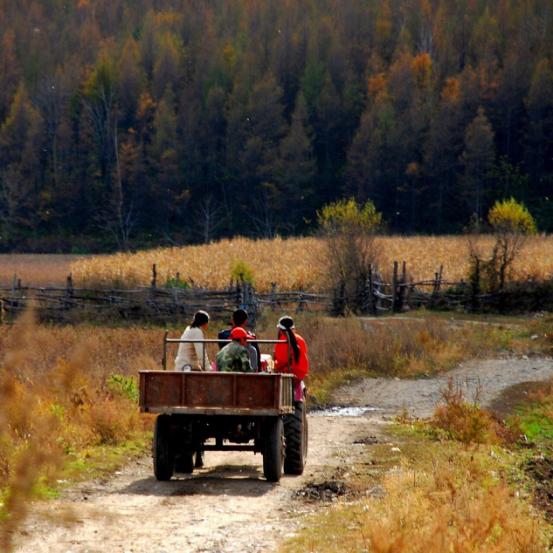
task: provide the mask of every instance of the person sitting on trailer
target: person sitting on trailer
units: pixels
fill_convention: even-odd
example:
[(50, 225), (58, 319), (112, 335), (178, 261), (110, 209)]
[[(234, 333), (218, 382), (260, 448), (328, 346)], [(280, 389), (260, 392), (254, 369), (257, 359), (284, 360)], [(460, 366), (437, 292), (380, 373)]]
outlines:
[[(175, 361), (175, 370), (180, 371), (200, 371), (209, 369), (209, 361), (204, 343), (188, 343), (180, 343)], [(203, 311), (197, 311), (194, 316), (192, 323), (187, 327), (181, 337), (181, 340), (204, 340), (204, 332), (207, 328), (209, 323), (209, 316), (207, 312)]]
[(288, 316), (284, 316), (279, 319), (277, 327), (278, 331), (278, 340), (285, 340), (289, 343), (276, 343), (274, 351), (274, 362), (275, 366), (274, 371), (276, 372), (293, 374), (298, 382), (302, 382), (309, 372), (309, 361), (307, 353), (307, 345), (304, 339), (296, 332), (294, 322), (292, 318)]
[(225, 345), (217, 354), (216, 359), (217, 370), (221, 372), (254, 372), (251, 364), (247, 346), (248, 334), (246, 330), (240, 327), (235, 327), (230, 333), (231, 342)]
[[(218, 334), (218, 340), (229, 340), (232, 329), (239, 327), (245, 329), (248, 334), (248, 340), (256, 340), (256, 335), (245, 328), (248, 320), (248, 314), (246, 310), (240, 308), (235, 310), (232, 315), (231, 322), (232, 327), (221, 331)], [(260, 367), (260, 362), (261, 356), (258, 344), (256, 343), (248, 343), (247, 347), (251, 365), (254, 371), (258, 371)], [(218, 347), (223, 348), (225, 344), (224, 342), (220, 342)]]

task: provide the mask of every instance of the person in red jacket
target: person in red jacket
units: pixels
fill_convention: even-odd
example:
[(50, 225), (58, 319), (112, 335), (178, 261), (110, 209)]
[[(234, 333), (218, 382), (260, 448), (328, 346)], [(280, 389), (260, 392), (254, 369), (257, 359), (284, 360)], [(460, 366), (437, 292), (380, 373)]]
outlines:
[(290, 345), (283, 343), (279, 343), (275, 345), (274, 356), (275, 372), (288, 373), (294, 374), (297, 380), (301, 381), (308, 375), (309, 369), (309, 363), (307, 347), (305, 340), (296, 332), (293, 319), (288, 316), (284, 316), (278, 322), (278, 340), (288, 340)]

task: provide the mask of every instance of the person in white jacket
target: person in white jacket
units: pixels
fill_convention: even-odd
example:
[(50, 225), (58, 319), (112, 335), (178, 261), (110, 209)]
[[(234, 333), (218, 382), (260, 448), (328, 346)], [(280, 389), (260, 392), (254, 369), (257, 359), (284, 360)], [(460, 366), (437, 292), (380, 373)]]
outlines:
[[(175, 361), (175, 371), (196, 371), (209, 370), (210, 366), (205, 344), (197, 343), (180, 343)], [(185, 330), (181, 337), (182, 340), (199, 340), (204, 339), (204, 332), (207, 328), (209, 323), (209, 316), (207, 312), (203, 311), (199, 311), (195, 313), (192, 323)]]

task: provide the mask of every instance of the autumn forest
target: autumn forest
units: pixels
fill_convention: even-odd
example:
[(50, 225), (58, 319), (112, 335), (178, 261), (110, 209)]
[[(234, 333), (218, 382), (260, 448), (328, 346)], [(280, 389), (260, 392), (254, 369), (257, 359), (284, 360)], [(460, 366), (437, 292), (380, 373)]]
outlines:
[(0, 0), (0, 251), (98, 251), (150, 245), (201, 242), (232, 235), (267, 237), (313, 233), (318, 208), (345, 195), (372, 200), (383, 214), (389, 231), (400, 233), (456, 233), (485, 214), (495, 199), (512, 196), (527, 204), (542, 231), (553, 231), (553, 5), (550, 0), (276, 0)]

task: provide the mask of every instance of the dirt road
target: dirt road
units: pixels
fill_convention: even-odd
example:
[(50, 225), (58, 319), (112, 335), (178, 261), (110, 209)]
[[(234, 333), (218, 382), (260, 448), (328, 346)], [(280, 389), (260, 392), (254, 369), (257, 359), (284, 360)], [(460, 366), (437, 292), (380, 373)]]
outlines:
[[(304, 513), (320, 507), (296, 499), (296, 491), (311, 481), (328, 477), (338, 470), (345, 470), (360, 456), (366, 456), (369, 446), (357, 443), (369, 435), (379, 435), (384, 416), (406, 408), (418, 416), (429, 415), (449, 376), (443, 375), (434, 378), (411, 380), (370, 379), (336, 392), (337, 404), (373, 408), (360, 416), (342, 416), (353, 411), (317, 414), (310, 416), (310, 447), (308, 468), (302, 477), (284, 477), (277, 486), (262, 479), (261, 458), (250, 453), (210, 453), (206, 455), (206, 468), (166, 483), (159, 483), (153, 479), (150, 458), (145, 458), (127, 467), (108, 481), (90, 483), (65, 492), (59, 500), (39, 504), (18, 537), (18, 552), (49, 553), (138, 553), (238, 552), (247, 553), (274, 551), (279, 541), (294, 533)], [(553, 376), (553, 359), (517, 359), (466, 363), (449, 375), (466, 388), (469, 399), (477, 388), (484, 403), (488, 403), (508, 387), (527, 381), (542, 381)], [(69, 513), (74, 522), (64, 525), (60, 521)]]

